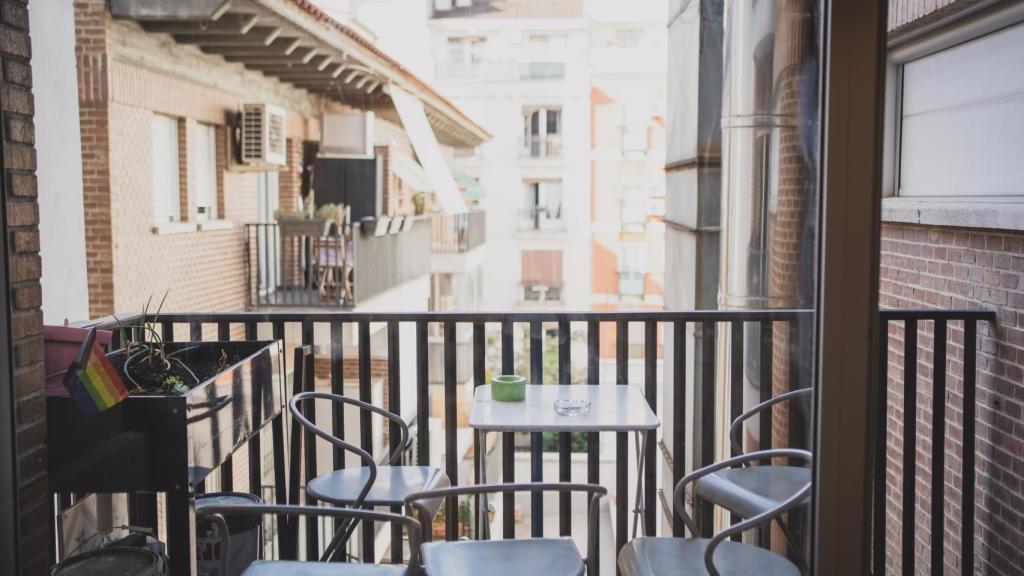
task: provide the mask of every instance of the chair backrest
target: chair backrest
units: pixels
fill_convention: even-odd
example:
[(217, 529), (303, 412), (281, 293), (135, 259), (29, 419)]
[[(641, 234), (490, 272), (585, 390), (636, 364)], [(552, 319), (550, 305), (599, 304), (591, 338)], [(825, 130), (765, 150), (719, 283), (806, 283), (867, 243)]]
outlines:
[(361, 520), (390, 522), (400, 524), (406, 529), (410, 544), (410, 558), (405, 573), (409, 575), (417, 574), (420, 550), (422, 542), (422, 534), (419, 523), (413, 518), (398, 514), (361, 509), (325, 507), (254, 504), (234, 504), (230, 505), (196, 505), (196, 517), (207, 517), (218, 526), (218, 532), (221, 536), (221, 574), (229, 574), (228, 563), (230, 556), (230, 535), (225, 516), (256, 515), (274, 514), (280, 516), (321, 516), (353, 520), (353, 524)]
[[(675, 510), (679, 513), (686, 527), (695, 538), (700, 536), (693, 520), (686, 512), (685, 503), (685, 486), (705, 476), (723, 469), (745, 464), (752, 461), (776, 458), (787, 458), (804, 461), (810, 464), (813, 460), (812, 454), (805, 450), (787, 448), (785, 449), (773, 449), (742, 454), (697, 470), (685, 476), (676, 486), (674, 493)], [(711, 576), (719, 576), (713, 561), (715, 551), (722, 542), (734, 535), (767, 523), (794, 508), (800, 506), (810, 493), (812, 482), (808, 482), (800, 490), (777, 506), (762, 513), (726, 528), (713, 536), (705, 551), (705, 564)]]

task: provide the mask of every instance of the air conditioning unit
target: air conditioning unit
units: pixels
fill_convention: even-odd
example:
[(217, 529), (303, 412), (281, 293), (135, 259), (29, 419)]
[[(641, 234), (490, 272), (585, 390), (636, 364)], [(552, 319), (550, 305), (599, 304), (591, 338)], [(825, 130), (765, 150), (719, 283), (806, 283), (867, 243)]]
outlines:
[(241, 145), (241, 161), (246, 164), (253, 165), (286, 165), (285, 149), (286, 133), (286, 113), (284, 109), (272, 105), (261, 103), (247, 103), (242, 105)]
[(353, 112), (351, 113), (327, 113), (323, 115), (321, 129), (321, 141), (319, 155), (324, 157), (347, 158), (372, 158), (374, 154), (374, 112)]

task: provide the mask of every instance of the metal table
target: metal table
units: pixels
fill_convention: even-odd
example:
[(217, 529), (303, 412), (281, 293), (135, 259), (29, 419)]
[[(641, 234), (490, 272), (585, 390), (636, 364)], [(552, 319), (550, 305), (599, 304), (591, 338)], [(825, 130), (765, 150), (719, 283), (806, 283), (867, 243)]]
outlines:
[[(475, 388), (474, 402), (468, 425), (475, 430), (481, 451), (480, 474), (481, 482), (486, 482), (484, 441), (488, 432), (634, 432), (637, 452), (637, 477), (633, 524), (634, 538), (645, 506), (643, 498), (643, 470), (648, 438), (660, 425), (660, 421), (639, 389), (631, 385), (527, 385), (524, 402), (501, 402), (492, 399), (490, 384)], [(561, 399), (588, 399), (592, 405), (588, 414), (574, 416), (559, 415), (554, 409), (554, 402)], [(539, 481), (540, 470), (535, 470), (533, 481)], [(483, 519), (487, 514), (478, 514)]]

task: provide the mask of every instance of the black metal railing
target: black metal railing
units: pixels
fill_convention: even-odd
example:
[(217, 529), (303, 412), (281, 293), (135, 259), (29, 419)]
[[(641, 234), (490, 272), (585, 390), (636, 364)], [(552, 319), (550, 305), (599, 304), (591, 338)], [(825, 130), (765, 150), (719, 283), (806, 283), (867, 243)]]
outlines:
[(312, 307), (349, 308), (411, 280), (429, 273), (429, 239), (430, 229), (422, 219), (410, 218), (407, 223), (390, 223), (395, 230), (380, 235), (357, 224), (347, 230), (337, 227), (329, 228), (321, 224), (312, 228), (294, 223), (263, 223), (246, 225), (246, 256), (249, 308), (268, 307)]
[[(726, 410), (730, 421), (744, 411), (744, 400), (757, 402), (791, 389), (807, 386), (808, 371), (802, 369), (813, 325), (813, 313), (805, 310), (768, 311), (412, 313), (301, 312), (162, 314), (158, 320), (167, 339), (282, 339), (289, 350), (301, 346), (309, 361), (298, 361), (303, 377), (288, 384), (292, 394), (315, 387), (311, 366), (325, 359), (330, 370), (319, 375), (332, 392), (345, 393), (344, 365), (354, 359), (359, 399), (372, 402), (373, 357), (386, 356), (388, 409), (399, 414), (410, 401), (416, 406), (415, 463), (425, 466), (431, 462), (430, 419), (431, 368), (430, 337), (432, 324), (443, 327), (441, 420), (445, 458), (442, 466), (454, 485), (476, 482), (479, 468), (473, 465), (469, 477), (461, 476), (457, 440), (459, 355), (471, 354), (474, 386), (485, 382), (487, 373), (514, 372), (519, 355), (525, 355), (531, 383), (571, 385), (575, 367), (581, 382), (602, 383), (602, 343), (614, 325), (614, 383), (640, 386), (654, 412), (672, 424), (660, 429), (661, 442), (648, 441), (643, 470), (635, 470), (626, 433), (614, 433), (614, 528), (616, 551), (625, 544), (629, 530), (630, 474), (643, 475), (646, 506), (640, 521), (648, 533), (655, 533), (659, 508), (677, 536), (683, 534), (683, 525), (664, 496), (689, 471), (713, 462), (720, 451), (716, 400), (720, 369), (727, 369), (730, 403)], [(992, 313), (975, 311), (882, 311), (882, 324), (906, 323), (906, 366), (916, 365), (916, 326), (920, 322), (963, 323), (965, 438), (973, 429), (975, 346), (971, 346), (979, 321), (992, 321)], [(745, 435), (745, 449), (768, 449), (774, 443), (807, 446), (808, 414), (790, 410), (787, 425), (769, 411)], [(587, 434), (585, 478), (572, 478), (570, 435), (558, 434), (558, 480), (601, 483), (600, 434)], [(290, 442), (275, 438), (274, 446), (291, 445), (288, 458), (300, 457), (306, 478), (323, 469), (314, 450), (301, 448), (294, 433)], [(263, 476), (259, 434), (243, 449), (249, 453), (249, 489), (258, 494)], [(513, 433), (501, 434), (501, 482), (516, 480)], [(530, 480), (543, 481), (542, 435), (530, 437)], [(713, 506), (698, 500), (692, 503), (694, 519), (705, 534), (713, 528)], [(886, 443), (883, 435), (879, 444), (880, 475), (874, 502), (876, 513), (885, 513), (884, 463)], [(448, 501), (443, 515), (446, 539), (460, 537), (457, 503)], [(505, 497), (500, 522), (503, 538), (515, 536), (515, 515), (512, 499)], [(572, 503), (567, 495), (558, 497), (558, 534), (569, 535)], [(156, 498), (132, 499), (132, 519), (156, 518), (155, 508)], [(376, 437), (371, 419), (358, 417), (359, 445), (371, 451)], [(415, 363), (414, 397), (402, 397), (401, 365)], [(305, 524), (306, 555), (320, 552), (319, 523)], [(875, 524), (875, 566), (885, 566), (884, 522)], [(544, 534), (543, 501), (535, 499), (531, 505), (532, 534)], [(372, 525), (363, 529), (362, 557), (376, 558)], [(329, 426), (338, 437), (346, 436), (346, 414), (335, 408)], [(634, 325), (642, 325), (642, 354), (631, 354), (630, 329)], [(662, 457), (671, 483), (656, 481), (658, 445), (666, 449)], [(219, 469), (221, 488), (240, 488), (228, 465)], [(469, 350), (459, 348), (456, 327), (469, 326), (472, 336)], [(586, 346), (585, 366), (574, 365), (573, 342)], [(964, 451), (964, 486), (973, 478), (973, 456)], [(630, 359), (643, 362), (642, 379), (630, 381)], [(965, 521), (964, 558), (970, 557), (973, 527)], [(374, 349), (372, 332), (384, 329), (386, 348)], [(402, 328), (414, 334), (413, 350), (403, 349)], [(392, 558), (401, 559), (400, 535), (392, 534)], [(658, 378), (660, 356), (672, 361), (661, 382)], [(354, 351), (346, 346), (345, 334), (354, 332), (359, 342)], [(347, 465), (341, 455), (335, 453), (329, 466), (336, 470)], [(284, 470), (285, 454), (274, 454), (274, 471)], [(545, 340), (554, 339), (554, 358), (545, 358)], [(973, 497), (964, 492), (964, 510), (973, 510)], [(473, 459), (479, 463), (483, 446), (473, 445)], [(903, 556), (912, 559), (913, 551), (905, 537)], [(908, 418), (906, 436), (913, 437), (914, 418)], [(171, 529), (179, 531), (194, 529), (177, 521)], [(171, 541), (188, 537), (188, 532), (167, 535)], [(688, 373), (693, 377), (692, 393), (686, 394)], [(292, 477), (290, 492), (298, 495), (297, 479)], [(555, 378), (548, 377), (551, 359), (556, 365)], [(905, 481), (905, 493), (913, 493), (913, 481)], [(399, 438), (396, 430), (389, 430), (389, 443)], [(718, 349), (726, 352), (726, 359), (716, 357)], [(277, 498), (278, 489), (263, 494)], [(932, 517), (943, 518), (941, 507)], [(913, 392), (912, 377), (905, 385)], [(882, 383), (887, 374), (882, 362)], [(666, 402), (656, 401), (663, 392)]]
[[(931, 574), (942, 575), (945, 569), (944, 555), (947, 533), (959, 542), (959, 574), (975, 574), (975, 507), (978, 331), (979, 322), (995, 323), (995, 313), (990, 311), (934, 310), (886, 310), (881, 312), (881, 334), (879, 356), (879, 384), (876, 419), (875, 470), (872, 571), (877, 576), (887, 574), (887, 560), (897, 556), (904, 574), (915, 574), (915, 548), (919, 543), (927, 550)], [(918, 384), (929, 380), (931, 384), (931, 422), (924, 422), (918, 404)], [(923, 540), (918, 533), (918, 500), (929, 500), (928, 536)], [(889, 471), (893, 466), (900, 469), (900, 501), (890, 500)], [(945, 494), (952, 481), (946, 477), (959, 472), (960, 503), (951, 503)], [(898, 545), (886, 543), (889, 516), (900, 523)], [(917, 445), (919, 438), (930, 431), (930, 455), (919, 452)], [(918, 462), (927, 458), (931, 461), (929, 478), (919, 479)], [(959, 428), (959, 451), (947, 443), (947, 426), (954, 434)], [(947, 527), (948, 511), (959, 507), (959, 521)], [(951, 470), (948, 462), (960, 458), (960, 470)], [(946, 386), (950, 375), (959, 380), (959, 387)], [(902, 403), (890, 401), (890, 393), (902, 396)], [(901, 433), (902, 445), (896, 445)], [(961, 413), (958, 420), (952, 412)], [(897, 423), (903, 426), (899, 434)], [(922, 485), (928, 493), (922, 495)]]
[(479, 209), (465, 213), (451, 215), (442, 213), (431, 214), (432, 246), (432, 251), (442, 253), (461, 253), (469, 251), (484, 244), (486, 240), (486, 212)]

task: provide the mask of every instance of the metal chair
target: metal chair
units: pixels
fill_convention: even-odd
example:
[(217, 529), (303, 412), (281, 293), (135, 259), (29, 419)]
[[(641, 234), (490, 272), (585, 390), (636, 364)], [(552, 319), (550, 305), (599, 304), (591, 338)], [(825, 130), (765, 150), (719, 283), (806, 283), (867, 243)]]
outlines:
[[(721, 507), (741, 518), (751, 518), (776, 507), (793, 496), (811, 482), (811, 470), (807, 467), (784, 465), (748, 466), (749, 462), (740, 467), (723, 469), (703, 477), (695, 483), (693, 490), (694, 496)], [(746, 421), (778, 404), (808, 397), (813, 393), (809, 387), (785, 393), (758, 404), (736, 418), (731, 425), (728, 435), (733, 449), (738, 455), (743, 453), (739, 436)], [(799, 544), (781, 517), (776, 519), (788, 544), (797, 555), (801, 556)]]
[(795, 494), (774, 507), (729, 527), (710, 538), (700, 538), (694, 520), (685, 512), (685, 485), (722, 470), (758, 460), (785, 457), (810, 462), (812, 457), (808, 451), (793, 449), (775, 449), (740, 455), (690, 473), (677, 484), (674, 494), (674, 505), (693, 538), (640, 538), (627, 543), (618, 556), (618, 564), (623, 576), (725, 576), (755, 574), (766, 576), (799, 576), (801, 572), (797, 565), (784, 557), (759, 547), (727, 540), (732, 536), (767, 523), (801, 504), (811, 491), (810, 481)]
[[(338, 448), (356, 454), (364, 463), (363, 467), (335, 470), (315, 477), (306, 484), (306, 497), (338, 506), (348, 506), (354, 508), (366, 508), (404, 505), (406, 497), (414, 493), (450, 486), (449, 478), (440, 470), (434, 467), (397, 465), (402, 454), (411, 445), (408, 425), (397, 415), (365, 402), (339, 395), (322, 392), (302, 392), (289, 399), (289, 410), (300, 425)], [(367, 413), (380, 415), (398, 425), (399, 431), (398, 448), (379, 462), (375, 462), (371, 454), (361, 448), (336, 437), (307, 418), (300, 409), (300, 403), (321, 399), (357, 407)], [(343, 522), (324, 552), (325, 557), (337, 558), (354, 528), (355, 522)], [(440, 501), (426, 504), (425, 512), (431, 519), (440, 506)]]
[(416, 574), (422, 540), (419, 523), (414, 519), (398, 514), (348, 508), (329, 508), (310, 506), (266, 505), (257, 504), (247, 505), (196, 505), (196, 516), (207, 517), (217, 525), (222, 536), (221, 553), (221, 574), (229, 574), (230, 538), (225, 516), (275, 514), (279, 516), (324, 516), (348, 520), (354, 525), (358, 520), (383, 521), (398, 523), (404, 526), (409, 536), (410, 548), (409, 566), (348, 563), (334, 563), (288, 560), (256, 560), (242, 572), (242, 576), (400, 576)]
[(588, 516), (587, 559), (583, 559), (570, 537), (503, 540), (430, 542), (423, 545), (422, 556), (426, 576), (443, 576), (465, 574), (476, 576), (525, 576), (529, 575), (560, 576), (582, 576), (584, 572), (593, 573), (590, 567), (594, 566), (598, 549), (598, 501), (608, 492), (604, 487), (590, 484), (550, 483), (521, 483), (517, 484), (487, 484), (440, 489), (413, 494), (406, 498), (407, 514), (417, 510), (429, 542), (429, 517), (424, 515), (423, 501), (468, 495), (517, 492), (582, 492), (591, 494)]

